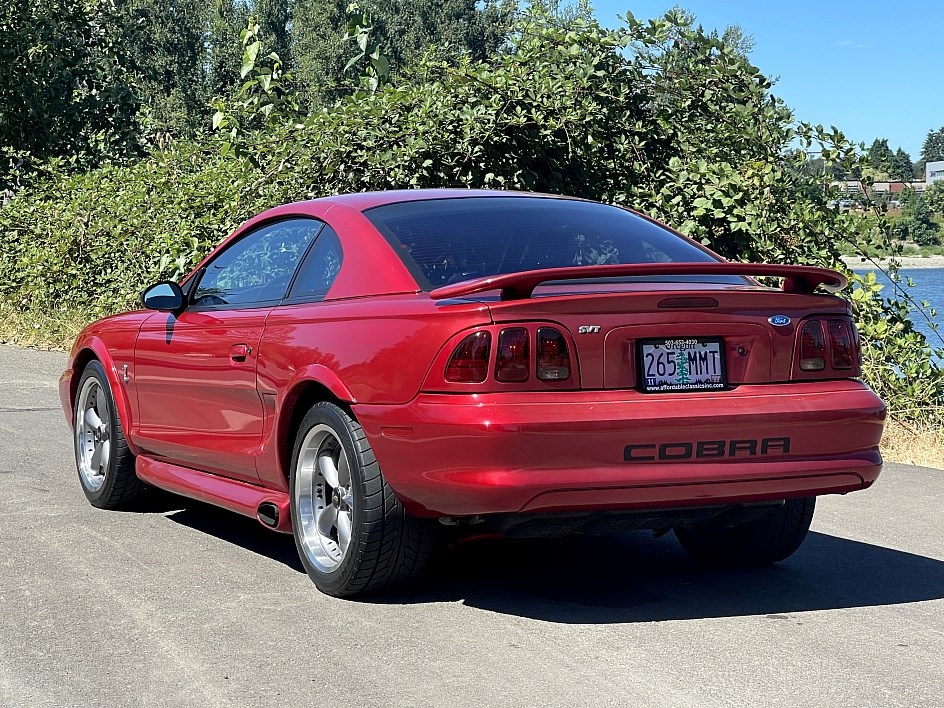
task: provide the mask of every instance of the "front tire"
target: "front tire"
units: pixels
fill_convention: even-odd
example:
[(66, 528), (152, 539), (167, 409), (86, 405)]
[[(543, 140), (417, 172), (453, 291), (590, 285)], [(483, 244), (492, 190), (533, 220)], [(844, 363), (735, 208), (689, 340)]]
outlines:
[(301, 423), (294, 445), (290, 486), (291, 510), (293, 533), (301, 562), (319, 590), (335, 597), (347, 597), (401, 585), (418, 577), (426, 567), (432, 550), (434, 522), (413, 517), (406, 511), (386, 482), (367, 439), (357, 421), (345, 411), (332, 403), (322, 402), (312, 407)]
[(785, 559), (794, 553), (805, 539), (811, 523), (815, 507), (815, 497), (788, 499), (778, 510), (764, 518), (729, 526), (707, 523), (692, 527), (680, 527), (674, 529), (675, 534), (681, 544), (690, 555), (699, 562), (715, 565), (759, 566), (772, 564)]
[(135, 458), (128, 447), (104, 368), (98, 360), (91, 360), (85, 368), (80, 379), (73, 413), (75, 458), (79, 479), (86, 497), (93, 506), (104, 509), (119, 509), (131, 507), (146, 489), (135, 474)]

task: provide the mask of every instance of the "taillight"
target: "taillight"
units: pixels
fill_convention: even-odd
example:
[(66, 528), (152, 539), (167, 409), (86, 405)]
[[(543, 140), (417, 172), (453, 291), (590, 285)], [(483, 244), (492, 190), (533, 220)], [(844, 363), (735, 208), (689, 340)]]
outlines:
[(447, 364), (445, 374), (445, 380), (450, 382), (471, 383), (477, 383), (484, 382), (487, 376), (491, 335), (486, 330), (467, 335), (454, 350)]
[(825, 369), (825, 344), (822, 323), (818, 320), (810, 320), (805, 323), (802, 329), (800, 339), (800, 355), (799, 368), (804, 371), (817, 371)]
[(570, 334), (563, 326), (550, 322), (480, 324), (455, 334), (440, 349), (422, 385), (421, 391), (478, 394), (525, 391), (572, 390), (579, 389), (579, 364), (577, 352)]
[(523, 382), (528, 380), (530, 359), (529, 352), (529, 337), (528, 330), (523, 327), (516, 327), (502, 330), (499, 336), (495, 369), (495, 377), (498, 382)]
[(854, 341), (850, 326), (845, 320), (830, 319), (827, 324), (827, 329), (829, 338), (830, 362), (833, 369), (852, 369), (855, 361)]
[(537, 378), (541, 380), (560, 380), (567, 379), (570, 375), (570, 359), (566, 341), (562, 333), (554, 328), (541, 327), (537, 331), (537, 341), (536, 345), (537, 353)]

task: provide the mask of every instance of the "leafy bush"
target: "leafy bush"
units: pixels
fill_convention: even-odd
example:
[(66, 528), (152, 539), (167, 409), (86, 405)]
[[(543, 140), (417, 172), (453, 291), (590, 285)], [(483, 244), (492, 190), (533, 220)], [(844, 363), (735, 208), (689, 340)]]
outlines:
[(891, 234), (900, 241), (911, 241), (921, 246), (940, 245), (939, 233), (940, 227), (932, 218), (932, 211), (922, 194), (913, 191), (904, 199), (900, 217), (891, 224)]
[(940, 179), (931, 183), (927, 188), (923, 196), (928, 208), (933, 212), (944, 217), (944, 179)]
[[(336, 193), (377, 189), (459, 186), (531, 190), (575, 195), (631, 206), (670, 223), (730, 259), (839, 266), (839, 243), (849, 238), (850, 218), (829, 207), (828, 170), (816, 176), (807, 169), (806, 149), (817, 148), (828, 165), (855, 161), (855, 149), (838, 130), (794, 123), (787, 107), (770, 93), (771, 83), (737, 51), (673, 13), (645, 24), (628, 15), (625, 27), (610, 31), (587, 19), (574, 19), (565, 28), (544, 14), (529, 14), (518, 20), (508, 50), (483, 62), (432, 51), (411, 72), (409, 81), (361, 92), (306, 117), (273, 108), (262, 122), (246, 112), (271, 102), (242, 99), (219, 111), (220, 145), (175, 146), (137, 164), (47, 180), (0, 209), (2, 297), (39, 308), (74, 307), (92, 316), (132, 306), (142, 285), (160, 277), (178, 277), (245, 217), (274, 204)], [(874, 282), (861, 281), (852, 292), (867, 356), (867, 380), (901, 410), (940, 404), (944, 391), (944, 375), (930, 364), (931, 350), (907, 319), (908, 304), (884, 301)], [(251, 66), (263, 90), (281, 92), (284, 86), (263, 85), (273, 71)], [(872, 229), (890, 246), (887, 226)]]
[[(156, 277), (180, 277), (240, 220), (241, 185), (233, 163), (190, 149), (178, 148), (130, 166), (107, 166), (91, 172), (48, 180), (15, 197), (0, 213), (4, 247), (0, 255), (0, 267), (6, 275), (0, 286), (0, 294), (33, 309), (74, 308), (96, 316), (135, 306), (138, 292)], [(253, 205), (241, 213), (246, 215), (258, 205)]]

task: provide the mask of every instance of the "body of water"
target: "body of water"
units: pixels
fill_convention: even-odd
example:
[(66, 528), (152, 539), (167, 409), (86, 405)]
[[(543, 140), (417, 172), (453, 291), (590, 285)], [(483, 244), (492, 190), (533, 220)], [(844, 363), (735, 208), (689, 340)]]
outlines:
[[(931, 331), (927, 319), (919, 312), (910, 314), (915, 328), (926, 336), (930, 345), (937, 348), (944, 348), (944, 344), (939, 337), (944, 338), (944, 268), (900, 268), (899, 273), (903, 280), (901, 287), (916, 303), (927, 302), (939, 312), (938, 317), (934, 320), (938, 325), (937, 333)], [(904, 300), (883, 272), (875, 270), (878, 281), (886, 285), (882, 293), (883, 297)], [(865, 273), (875, 268), (855, 266), (854, 270), (858, 273)], [(916, 285), (909, 289), (904, 282), (906, 278), (911, 278)]]

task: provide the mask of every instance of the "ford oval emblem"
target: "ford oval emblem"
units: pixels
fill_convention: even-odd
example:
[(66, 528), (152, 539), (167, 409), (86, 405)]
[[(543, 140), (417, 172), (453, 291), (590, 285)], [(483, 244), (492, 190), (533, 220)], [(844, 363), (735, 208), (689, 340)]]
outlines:
[(773, 325), (780, 327), (789, 325), (791, 323), (791, 319), (785, 315), (777, 314), (779, 315), (774, 315), (768, 318), (768, 322)]

